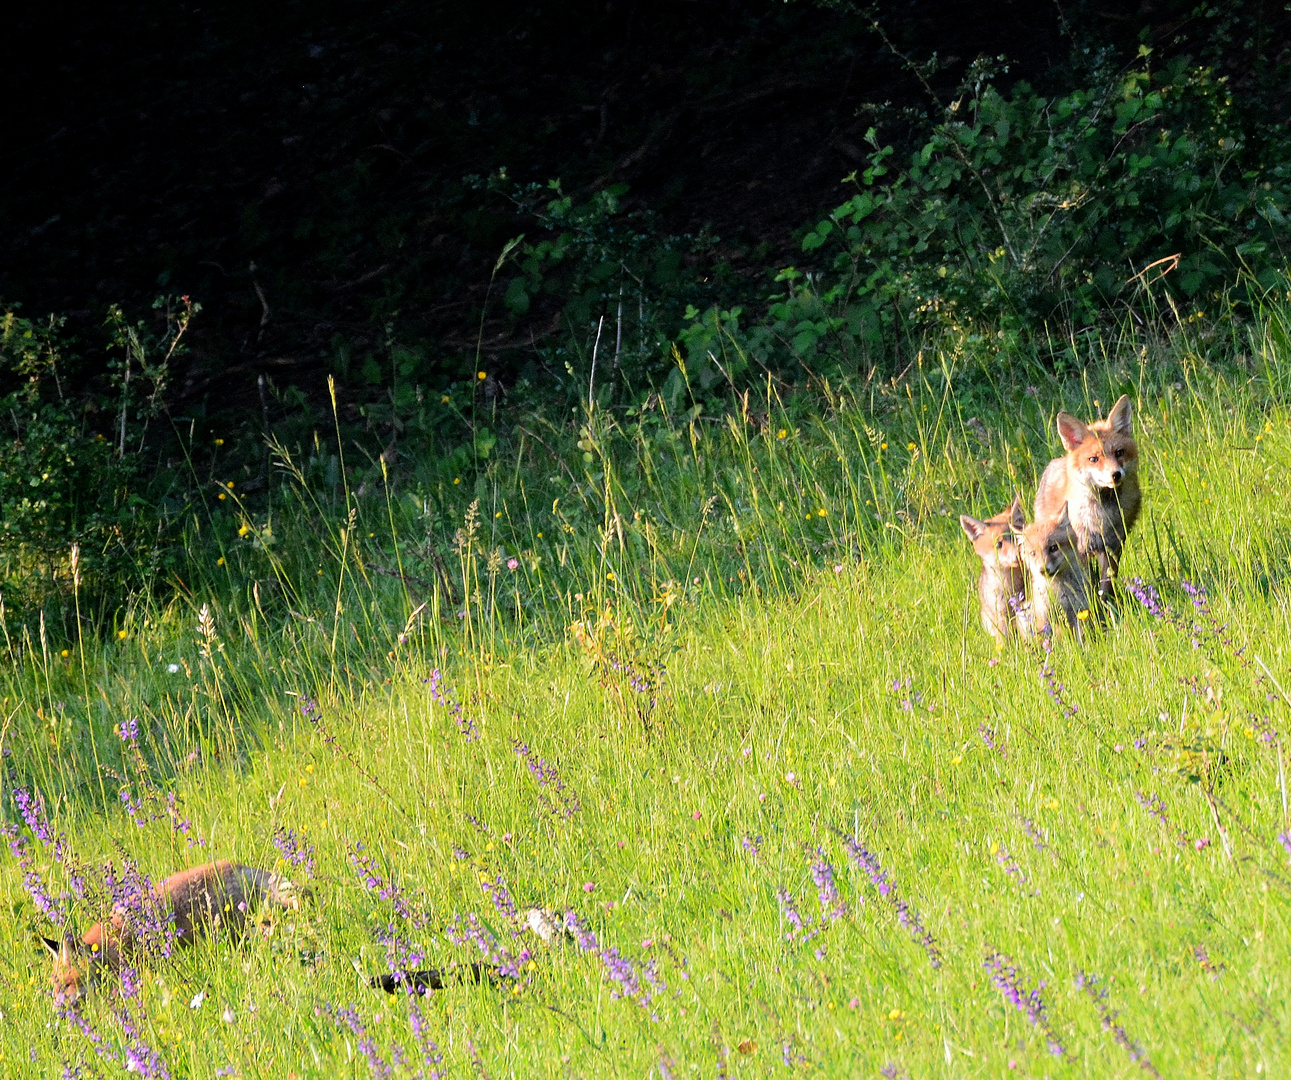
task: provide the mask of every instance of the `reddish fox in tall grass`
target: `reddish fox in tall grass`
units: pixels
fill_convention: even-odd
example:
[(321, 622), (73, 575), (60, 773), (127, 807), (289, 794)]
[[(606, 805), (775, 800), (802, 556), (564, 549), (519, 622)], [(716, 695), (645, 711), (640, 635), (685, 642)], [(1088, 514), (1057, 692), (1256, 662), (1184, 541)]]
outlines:
[(1091, 617), (1088, 591), (1089, 581), (1088, 563), (1079, 551), (1077, 538), (1067, 507), (1063, 506), (1057, 520), (1040, 520), (1026, 527), (1022, 537), (1021, 552), (1031, 578), (1031, 622), (1036, 632), (1043, 632), (1046, 626), (1054, 628), (1055, 617), (1060, 615), (1067, 625), (1082, 637), (1082, 623)]
[(1121, 395), (1105, 420), (1085, 423), (1065, 412), (1057, 413), (1056, 426), (1067, 454), (1050, 462), (1041, 477), (1035, 501), (1035, 521), (1056, 522), (1065, 503), (1081, 556), (1096, 558), (1099, 566), (1099, 594), (1110, 595), (1127, 535), (1137, 519), (1142, 501), (1137, 475), (1138, 453), (1133, 433), (1131, 406), (1128, 396)]
[(959, 517), (961, 526), (983, 564), (978, 583), (981, 621), (985, 629), (1001, 645), (1017, 627), (1018, 612), (1025, 586), (1025, 575), (1019, 552), (1020, 535), (1026, 525), (1020, 496), (1016, 495), (1009, 508), (983, 521), (966, 514)]
[[(225, 927), (235, 936), (243, 932), (251, 915), (265, 903), (298, 910), (304, 892), (278, 874), (226, 861), (220, 861), (179, 871), (155, 885), (149, 898), (164, 922), (171, 918), (175, 942), (186, 946), (216, 927)], [(118, 971), (124, 959), (128, 964), (141, 949), (141, 942), (124, 906), (118, 904), (108, 919), (92, 925), (77, 942), (71, 935), (60, 941), (42, 939), (54, 958), (53, 983), (55, 998), (61, 1003), (76, 1003), (97, 981), (103, 970)]]

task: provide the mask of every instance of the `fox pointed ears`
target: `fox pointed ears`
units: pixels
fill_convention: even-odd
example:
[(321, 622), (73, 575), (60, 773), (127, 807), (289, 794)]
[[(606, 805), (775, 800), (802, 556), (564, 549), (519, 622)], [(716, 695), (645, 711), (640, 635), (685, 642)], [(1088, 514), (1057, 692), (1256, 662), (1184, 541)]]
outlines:
[(57, 960), (66, 962), (75, 950), (75, 946), (71, 939), (58, 940), (45, 937), (37, 934), (36, 939), (42, 952), (47, 953)]
[(1108, 425), (1111, 430), (1123, 435), (1132, 435), (1133, 431), (1132, 420), (1132, 407), (1128, 395), (1122, 395), (1114, 405), (1108, 416)]
[(1056, 426), (1061, 440), (1066, 450), (1070, 451), (1075, 449), (1089, 437), (1089, 429), (1083, 422), (1065, 411), (1060, 411), (1056, 417)]
[(1022, 503), (1020, 493), (1015, 493), (1015, 497), (1009, 509), (1010, 517), (1010, 525), (1014, 530), (1021, 531), (1026, 528), (1025, 514)]
[(1063, 529), (1070, 527), (1069, 503), (1064, 502), (1062, 511), (1055, 523), (1056, 528)]
[(970, 542), (974, 542), (982, 536), (987, 530), (987, 526), (985, 522), (966, 514), (962, 514), (959, 519), (962, 528)]

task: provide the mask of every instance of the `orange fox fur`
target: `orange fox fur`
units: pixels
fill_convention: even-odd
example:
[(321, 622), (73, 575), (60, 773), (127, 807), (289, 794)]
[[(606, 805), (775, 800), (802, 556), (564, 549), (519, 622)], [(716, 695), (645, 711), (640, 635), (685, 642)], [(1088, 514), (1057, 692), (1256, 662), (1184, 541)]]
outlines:
[(998, 643), (1003, 643), (1012, 631), (1018, 630), (1017, 611), (1025, 585), (1025, 576), (1019, 553), (1019, 541), (1025, 522), (1020, 496), (1016, 496), (1008, 509), (983, 521), (965, 514), (958, 519), (983, 565), (978, 584), (982, 625)]
[(1091, 617), (1088, 591), (1089, 573), (1087, 561), (1079, 551), (1077, 538), (1067, 507), (1063, 506), (1057, 520), (1038, 521), (1026, 527), (1021, 540), (1022, 556), (1031, 577), (1031, 621), (1036, 632), (1042, 632), (1047, 625), (1056, 629), (1056, 620), (1060, 619), (1077, 634), (1078, 639), (1083, 636), (1080, 614), (1084, 610), (1086, 619)]
[(1080, 555), (1095, 558), (1100, 566), (1098, 591), (1106, 596), (1117, 572), (1126, 537), (1136, 521), (1142, 504), (1137, 474), (1138, 453), (1133, 434), (1131, 402), (1124, 394), (1115, 404), (1106, 419), (1087, 424), (1064, 412), (1057, 413), (1056, 425), (1067, 454), (1050, 462), (1042, 474), (1035, 501), (1035, 521), (1056, 522), (1065, 503)]
[[(298, 909), (302, 893), (278, 874), (226, 861), (220, 861), (179, 871), (154, 886), (151, 899), (165, 915), (172, 915), (176, 943), (187, 946), (214, 927), (225, 926), (235, 935), (243, 931), (251, 914), (265, 902)], [(115, 972), (139, 950), (124, 908), (117, 906), (108, 920), (92, 925), (78, 941), (69, 936), (60, 941), (42, 939), (54, 958), (53, 985), (55, 996), (60, 1002), (76, 1002), (91, 988), (104, 968)]]

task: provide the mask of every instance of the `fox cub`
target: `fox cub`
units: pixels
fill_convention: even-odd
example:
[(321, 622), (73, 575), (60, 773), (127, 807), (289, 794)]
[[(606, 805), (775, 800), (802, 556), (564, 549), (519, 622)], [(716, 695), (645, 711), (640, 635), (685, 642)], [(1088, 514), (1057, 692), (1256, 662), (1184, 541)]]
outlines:
[(982, 562), (982, 570), (978, 582), (981, 620), (985, 629), (1001, 645), (1012, 632), (1018, 631), (1029, 637), (1018, 624), (1019, 607), (1025, 587), (1025, 575), (1019, 551), (1021, 534), (1026, 525), (1020, 497), (1016, 495), (1012, 505), (1006, 510), (983, 521), (966, 514), (959, 517), (961, 526)]
[(1097, 559), (1099, 570), (1098, 592), (1104, 596), (1110, 595), (1127, 535), (1139, 516), (1141, 497), (1137, 474), (1138, 453), (1133, 431), (1130, 399), (1121, 395), (1106, 419), (1087, 424), (1064, 412), (1057, 413), (1056, 425), (1067, 455), (1051, 461), (1042, 474), (1035, 501), (1035, 521), (1056, 522), (1065, 507), (1080, 555)]
[[(150, 899), (164, 919), (172, 916), (176, 943), (187, 946), (211, 929), (222, 925), (238, 936), (256, 909), (266, 903), (299, 910), (302, 896), (309, 895), (278, 874), (226, 861), (219, 861), (178, 872), (155, 885)], [(107, 920), (95, 924), (86, 931), (79, 942), (69, 936), (60, 941), (42, 939), (54, 958), (53, 983), (55, 998), (61, 1003), (76, 1003), (97, 981), (103, 969), (115, 972), (141, 950), (124, 905), (118, 905)]]
[(1057, 520), (1038, 521), (1026, 527), (1021, 540), (1022, 556), (1031, 577), (1031, 620), (1036, 632), (1043, 632), (1046, 626), (1054, 627), (1059, 616), (1079, 637), (1083, 636), (1081, 623), (1090, 617), (1088, 563), (1079, 551), (1078, 538), (1070, 517), (1068, 507), (1064, 505)]

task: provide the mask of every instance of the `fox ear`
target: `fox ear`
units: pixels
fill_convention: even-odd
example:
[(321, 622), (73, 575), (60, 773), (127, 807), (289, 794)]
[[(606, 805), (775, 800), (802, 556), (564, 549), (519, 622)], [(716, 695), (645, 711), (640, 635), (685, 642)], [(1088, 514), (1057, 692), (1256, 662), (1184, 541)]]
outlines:
[(969, 515), (960, 515), (959, 521), (963, 530), (971, 542), (975, 542), (986, 531), (987, 527), (984, 522)]
[(1132, 435), (1132, 411), (1131, 402), (1128, 395), (1122, 395), (1117, 401), (1109, 414), (1108, 421), (1110, 429), (1120, 434), (1127, 435)]
[(1020, 495), (1015, 493), (1015, 497), (1010, 509), (1010, 524), (1013, 529), (1020, 531), (1026, 528), (1025, 512), (1024, 512)]
[(44, 949), (57, 958), (61, 955), (62, 949), (62, 942), (51, 939), (38, 935), (36, 939), (40, 942)]
[(1069, 504), (1064, 502), (1062, 511), (1056, 523), (1057, 528), (1070, 528)]
[(1088, 431), (1085, 425), (1077, 418), (1065, 412), (1060, 411), (1056, 417), (1057, 430), (1065, 448), (1069, 451), (1079, 446), (1088, 436)]

